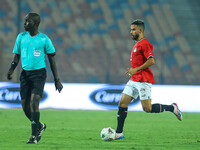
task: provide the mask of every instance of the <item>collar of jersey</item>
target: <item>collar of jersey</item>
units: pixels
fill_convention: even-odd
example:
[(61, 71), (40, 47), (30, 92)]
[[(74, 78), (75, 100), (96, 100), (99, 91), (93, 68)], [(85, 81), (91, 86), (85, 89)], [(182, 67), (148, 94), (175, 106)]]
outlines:
[(135, 43), (137, 43), (143, 40), (144, 39), (146, 38), (143, 38), (141, 39), (137, 42)]
[(33, 38), (39, 35), (40, 33), (40, 31), (37, 31), (39, 32), (35, 35), (33, 36), (32, 37), (28, 31), (27, 31), (30, 37)]

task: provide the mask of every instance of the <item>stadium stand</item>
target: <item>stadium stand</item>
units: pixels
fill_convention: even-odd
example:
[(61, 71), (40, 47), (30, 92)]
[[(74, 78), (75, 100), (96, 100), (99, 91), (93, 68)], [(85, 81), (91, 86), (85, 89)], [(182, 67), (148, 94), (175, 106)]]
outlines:
[[(3, 73), (0, 74), (0, 81), (6, 81), (5, 74), (12, 56), (11, 54), (16, 37), (18, 33), (23, 31), (23, 17), (29, 12), (38, 12), (41, 16), (40, 31), (46, 33), (52, 40), (57, 51), (56, 58), (60, 76), (62, 82), (79, 83), (100, 83), (123, 84), (129, 79), (124, 76), (124, 73), (129, 66), (130, 53), (134, 43), (130, 38), (130, 25), (134, 19), (139, 18), (143, 19), (146, 25), (145, 34), (146, 38), (154, 45), (154, 53), (156, 61), (156, 65), (151, 67), (156, 79), (156, 84), (182, 84), (193, 85), (200, 84), (200, 58), (200, 53), (198, 52), (199, 44), (198, 40), (200, 36), (199, 7), (200, 2), (195, 0), (190, 1), (188, 0), (171, 0), (167, 1), (163, 0), (33, 0), (5, 0), (0, 2), (0, 32), (1, 54), (1, 68)], [(48, 75), (47, 80), (49, 83), (53, 81), (50, 69), (51, 68), (47, 67)], [(192, 18), (189, 22), (194, 29), (193, 34), (190, 33), (189, 27), (186, 23), (188, 18)], [(13, 81), (18, 82), (18, 77), (21, 69), (18, 70)]]

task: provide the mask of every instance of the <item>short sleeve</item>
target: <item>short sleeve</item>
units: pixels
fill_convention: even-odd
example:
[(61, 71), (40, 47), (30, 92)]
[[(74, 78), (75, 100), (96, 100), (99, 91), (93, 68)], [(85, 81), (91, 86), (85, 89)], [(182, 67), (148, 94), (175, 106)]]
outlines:
[(21, 54), (20, 47), (22, 46), (20, 46), (22, 35), (23, 34), (19, 34), (17, 37), (16, 41), (14, 46), (13, 53), (21, 55), (19, 54)]
[(144, 43), (146, 44), (142, 45), (142, 50), (144, 55), (146, 59), (149, 59), (150, 57), (154, 57), (153, 54), (153, 45), (149, 43)]
[(48, 54), (55, 53), (55, 49), (53, 45), (51, 40), (49, 39), (51, 38), (46, 37), (45, 49), (45, 53)]

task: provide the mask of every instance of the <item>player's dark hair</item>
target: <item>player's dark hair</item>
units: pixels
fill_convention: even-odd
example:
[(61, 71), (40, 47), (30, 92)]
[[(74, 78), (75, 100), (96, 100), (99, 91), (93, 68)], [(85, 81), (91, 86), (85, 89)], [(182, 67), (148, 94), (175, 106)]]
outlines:
[(131, 25), (136, 25), (143, 30), (144, 33), (145, 27), (144, 22), (142, 20), (138, 19), (137, 19), (133, 21)]
[(38, 27), (40, 23), (40, 15), (36, 13), (29, 13), (29, 15), (33, 20)]

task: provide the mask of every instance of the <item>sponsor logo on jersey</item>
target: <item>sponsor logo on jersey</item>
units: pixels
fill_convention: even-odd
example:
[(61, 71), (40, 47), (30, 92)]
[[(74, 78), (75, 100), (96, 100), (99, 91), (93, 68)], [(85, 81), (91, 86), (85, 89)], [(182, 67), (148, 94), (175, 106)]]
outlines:
[(137, 48), (136, 48), (132, 51), (136, 52), (137, 50)]
[[(11, 105), (16, 106), (16, 107), (21, 106), (21, 102), (20, 89), (19, 87), (15, 87), (9, 86), (11, 87), (1, 87), (0, 90), (0, 103), (3, 104)], [(44, 90), (43, 95), (40, 101), (41, 102), (45, 100), (46, 100), (47, 96), (47, 94)]]
[[(91, 101), (97, 104), (107, 106), (114, 106), (118, 107), (118, 104), (121, 98), (123, 89), (124, 87), (119, 88), (107, 87), (108, 88), (103, 88), (96, 90), (95, 91), (91, 93), (90, 97)], [(133, 99), (130, 104), (130, 105), (137, 104), (135, 103), (139, 102), (139, 96), (137, 99)]]

